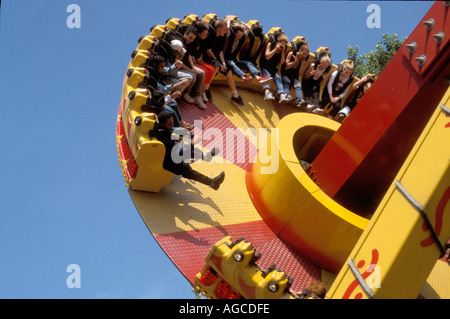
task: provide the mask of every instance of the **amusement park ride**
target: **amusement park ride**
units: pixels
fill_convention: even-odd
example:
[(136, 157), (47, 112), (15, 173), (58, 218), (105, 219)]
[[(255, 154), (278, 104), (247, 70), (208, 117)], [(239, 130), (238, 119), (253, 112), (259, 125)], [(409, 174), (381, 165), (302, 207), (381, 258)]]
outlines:
[[(299, 298), (310, 280), (319, 280), (327, 289), (326, 298), (450, 298), (449, 236), (450, 231), (450, 96), (449, 2), (438, 1), (430, 9), (355, 108), (342, 124), (325, 116), (303, 112), (295, 106), (264, 100), (259, 86), (237, 81), (246, 105), (238, 107), (229, 100), (230, 93), (223, 75), (216, 75), (211, 87), (214, 102), (204, 110), (181, 101), (180, 110), (186, 122), (199, 123), (194, 130), (200, 148), (209, 149), (220, 144), (221, 153), (210, 163), (199, 161), (191, 164), (194, 169), (211, 176), (225, 170), (226, 179), (218, 191), (175, 175), (162, 168), (165, 146), (149, 133), (159, 125), (156, 115), (142, 110), (151, 100), (151, 94), (146, 87), (150, 74), (143, 64), (158, 42), (164, 40), (164, 34), (197, 17), (189, 14), (184, 20), (170, 18), (165, 24), (154, 27), (149, 35), (141, 38), (127, 69), (117, 120), (116, 137), (119, 160), (131, 198), (152, 235), (171, 260), (196, 290), (209, 298)], [(246, 149), (245, 159), (239, 158), (234, 146), (230, 149), (218, 135), (230, 137), (239, 149)], [(260, 154), (272, 154), (270, 164)], [(264, 170), (276, 161), (278, 169)], [(202, 17), (208, 22), (213, 13)]]

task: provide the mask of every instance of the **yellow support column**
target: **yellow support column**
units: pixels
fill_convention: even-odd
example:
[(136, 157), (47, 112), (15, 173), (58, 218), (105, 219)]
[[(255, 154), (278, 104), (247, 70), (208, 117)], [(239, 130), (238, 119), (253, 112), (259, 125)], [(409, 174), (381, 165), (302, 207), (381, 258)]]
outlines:
[[(409, 156), (379, 206), (369, 224), (350, 255), (348, 262), (342, 269), (328, 293), (326, 298), (417, 298), (422, 287), (441, 254), (450, 234), (450, 120), (448, 113), (450, 89), (437, 108)], [(425, 219), (428, 219), (438, 239), (438, 244), (433, 238), (432, 231), (426, 226)], [(450, 278), (450, 269), (444, 275)], [(450, 296), (440, 296), (444, 298), (450, 298)], [(359, 283), (356, 277), (360, 277)]]

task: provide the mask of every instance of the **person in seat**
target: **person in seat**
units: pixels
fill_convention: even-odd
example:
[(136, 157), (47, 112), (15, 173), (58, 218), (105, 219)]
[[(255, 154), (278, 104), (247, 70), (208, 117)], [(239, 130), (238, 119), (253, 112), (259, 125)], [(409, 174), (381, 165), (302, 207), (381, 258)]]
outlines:
[[(202, 50), (201, 55), (203, 62), (210, 65), (214, 69), (213, 74), (217, 74), (218, 70), (226, 71), (226, 64), (224, 58), (223, 51), (226, 41), (226, 36), (229, 32), (228, 21), (231, 18), (227, 16), (225, 19), (217, 19), (211, 22), (209, 25), (208, 33), (205, 39), (201, 49)], [(209, 99), (211, 97), (207, 95), (211, 92), (205, 92)]]
[[(173, 137), (173, 127), (174, 129), (173, 114), (163, 111), (158, 115), (159, 129), (157, 133), (157, 139), (161, 141), (164, 145), (166, 150), (163, 164), (163, 168), (171, 172), (176, 175), (180, 175), (185, 178), (199, 182), (212, 188), (217, 191), (223, 182), (225, 177), (225, 172), (221, 172), (218, 176), (211, 178), (191, 168), (190, 164), (183, 161), (186, 157), (182, 152), (188, 152), (189, 159), (192, 159), (194, 154), (192, 143), (189, 150), (181, 145), (181, 140)], [(203, 154), (203, 158), (207, 159), (218, 154), (218, 149), (216, 148), (209, 153)], [(186, 134), (190, 134), (187, 131)]]
[(285, 64), (281, 67), (281, 75), (283, 83), (285, 95), (282, 100), (280, 97), (280, 102), (291, 102), (294, 98), (289, 93), (292, 87), (293, 87), (295, 91), (296, 101), (296, 105), (301, 108), (305, 103), (303, 97), (303, 93), (301, 84), (300, 80), (300, 76), (305, 70), (307, 58), (309, 57), (309, 46), (307, 42), (302, 40), (297, 43), (296, 51), (290, 51), (287, 55), (285, 60)]
[(358, 81), (354, 83), (353, 87), (354, 91), (351, 94), (346, 102), (344, 107), (339, 111), (337, 117), (337, 121), (342, 123), (344, 120), (350, 113), (359, 102), (361, 99), (367, 92), (370, 88), (374, 82), (376, 78), (374, 74), (368, 74), (363, 77)]
[(161, 112), (165, 111), (172, 114), (173, 118), (174, 127), (178, 127), (188, 129), (191, 133), (195, 127), (185, 121), (184, 121), (179, 109), (178, 105), (175, 99), (179, 97), (181, 93), (178, 90), (166, 96), (162, 92), (156, 91), (151, 92), (151, 98), (148, 98), (148, 103), (140, 108), (144, 111), (153, 113), (158, 116)]
[(210, 64), (204, 62), (203, 57), (203, 53), (206, 42), (206, 39), (208, 35), (209, 26), (208, 23), (202, 20), (195, 20), (192, 24), (197, 30), (198, 35), (196, 39), (192, 44), (190, 49), (188, 53), (189, 53), (192, 58), (192, 63), (197, 67), (203, 70), (205, 74), (204, 84), (203, 89), (201, 96), (204, 102), (212, 101), (212, 95), (210, 91), (210, 85), (212, 81), (214, 74), (214, 67)]
[(303, 76), (302, 84), (302, 88), (306, 105), (306, 111), (311, 112), (315, 109), (320, 107), (320, 102), (319, 98), (320, 92), (320, 88), (324, 80), (331, 65), (331, 60), (329, 55), (325, 54), (319, 58), (317, 62), (312, 63), (305, 72)]
[[(200, 68), (194, 65), (192, 57), (190, 52), (191, 52), (193, 44), (198, 36), (198, 30), (194, 25), (189, 25), (184, 30), (182, 38), (176, 37), (169, 37), (172, 48), (174, 48), (173, 42), (176, 41), (176, 50), (184, 52), (181, 61), (183, 64), (182, 69), (192, 77), (192, 80), (186, 89), (183, 95), (183, 99), (188, 103), (197, 105), (199, 108), (204, 109), (207, 107), (202, 98), (202, 94), (205, 80), (205, 72)], [(182, 48), (179, 43), (180, 41), (182, 45)]]
[[(260, 62), (260, 67), (262, 76), (267, 78), (272, 77), (277, 89), (277, 93), (281, 100), (286, 95), (280, 75), (278, 71), (280, 65), (283, 65), (285, 61), (285, 54), (287, 45), (289, 40), (281, 31), (275, 31), (274, 36), (275, 42), (269, 42), (266, 47), (265, 52), (261, 55)], [(270, 92), (270, 83), (263, 84), (264, 98), (266, 100), (275, 100), (275, 96)]]
[[(242, 99), (238, 93), (233, 77), (234, 75), (244, 81), (248, 82), (254, 77), (259, 83), (263, 84), (272, 81), (272, 77), (264, 78), (252, 62), (243, 60), (238, 60), (237, 57), (245, 41), (245, 38), (251, 29), (247, 24), (237, 20), (232, 20), (228, 22), (230, 31), (227, 36), (227, 45), (224, 49), (224, 57), (227, 69), (226, 73), (227, 77), (227, 81), (232, 93), (231, 100), (240, 105), (244, 105)], [(249, 73), (247, 74), (242, 70), (246, 69)]]
[(325, 107), (330, 107), (331, 109), (328, 116), (334, 117), (337, 115), (338, 111), (342, 108), (341, 101), (347, 94), (349, 90), (353, 77), (354, 65), (353, 61), (349, 60), (345, 60), (340, 64), (338, 69), (332, 73), (324, 90), (321, 103), (321, 107), (314, 110), (313, 109), (313, 113), (322, 114)]

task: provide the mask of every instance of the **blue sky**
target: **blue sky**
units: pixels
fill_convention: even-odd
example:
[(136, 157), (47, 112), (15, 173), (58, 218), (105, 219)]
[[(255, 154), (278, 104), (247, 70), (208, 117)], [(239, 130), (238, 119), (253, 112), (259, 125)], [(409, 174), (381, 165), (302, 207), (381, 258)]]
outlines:
[[(408, 36), (431, 6), (433, 2), (407, 1), (269, 1), (166, 1), (163, 6), (158, 1), (138, 0), (117, 1), (113, 0), (3, 0), (1, 4), (0, 47), (1, 146), (2, 162), (0, 225), (0, 298), (194, 298), (190, 285), (178, 272), (151, 236), (131, 201), (123, 181), (117, 159), (115, 141), (115, 127), (123, 78), (132, 52), (136, 47), (139, 36), (148, 34), (150, 27), (172, 17), (182, 18), (187, 14), (216, 13), (220, 18), (232, 13), (244, 21), (257, 18), (267, 31), (274, 26), (282, 27), (290, 39), (298, 35), (306, 36), (312, 50), (324, 45), (330, 47), (334, 63), (345, 59), (347, 45), (359, 45), (361, 54), (373, 49), (384, 33)], [(381, 8), (381, 28), (368, 29), (366, 8), (374, 2)], [(81, 28), (68, 29), (66, 8), (73, 3), (81, 7)], [(66, 270), (69, 264), (78, 264), (81, 270), (81, 288), (68, 288), (65, 281), (70, 274)]]

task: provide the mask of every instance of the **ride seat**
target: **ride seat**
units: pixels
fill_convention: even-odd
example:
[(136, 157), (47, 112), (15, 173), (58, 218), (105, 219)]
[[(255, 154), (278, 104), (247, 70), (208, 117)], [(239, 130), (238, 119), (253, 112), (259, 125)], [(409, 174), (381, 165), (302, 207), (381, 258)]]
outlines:
[(150, 105), (151, 99), (151, 94), (150, 90), (139, 87), (141, 82), (131, 77), (136, 73), (142, 77), (143, 72), (130, 72), (127, 83), (124, 88), (123, 93), (123, 108), (118, 120), (119, 121), (117, 134), (121, 132), (123, 135), (117, 137), (119, 155), (124, 171), (126, 181), (131, 189), (136, 190), (152, 192), (159, 192), (162, 187), (170, 183), (173, 177), (173, 173), (169, 172), (163, 168), (163, 162), (166, 150), (164, 144), (155, 138), (150, 136), (150, 132), (154, 130), (157, 126), (157, 116), (153, 113), (145, 111), (145, 107)]

